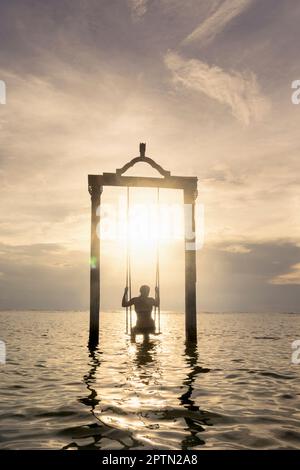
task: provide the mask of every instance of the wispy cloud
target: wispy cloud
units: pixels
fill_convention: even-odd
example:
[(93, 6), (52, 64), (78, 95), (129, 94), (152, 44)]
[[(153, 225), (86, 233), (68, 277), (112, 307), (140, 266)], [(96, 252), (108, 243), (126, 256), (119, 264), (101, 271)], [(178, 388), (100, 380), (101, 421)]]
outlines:
[(222, 68), (215, 66), (210, 66), (203, 62), (194, 59), (186, 60), (176, 53), (169, 52), (165, 57), (165, 64), (172, 73), (174, 83), (179, 83), (187, 88), (201, 92), (220, 103), (227, 105), (231, 110), (236, 119), (248, 126), (251, 121), (259, 121), (266, 113), (269, 107), (268, 101), (261, 93), (255, 75), (251, 72), (244, 73), (236, 72), (226, 73)]
[(183, 46), (184, 45), (191, 43), (195, 41), (200, 41), (204, 44), (207, 44), (213, 40), (225, 27), (231, 20), (242, 13), (254, 0), (226, 0), (207, 18), (190, 34), (182, 41)]
[(131, 10), (132, 19), (135, 21), (139, 21), (146, 13), (147, 12), (148, 0), (128, 0), (128, 3)]

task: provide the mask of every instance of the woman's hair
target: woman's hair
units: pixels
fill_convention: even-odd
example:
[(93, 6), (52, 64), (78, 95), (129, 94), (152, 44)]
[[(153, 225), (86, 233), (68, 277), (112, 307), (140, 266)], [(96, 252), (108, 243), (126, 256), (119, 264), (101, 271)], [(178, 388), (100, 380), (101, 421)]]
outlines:
[(140, 288), (140, 294), (146, 296), (148, 296), (150, 291), (150, 287), (147, 285), (142, 285)]

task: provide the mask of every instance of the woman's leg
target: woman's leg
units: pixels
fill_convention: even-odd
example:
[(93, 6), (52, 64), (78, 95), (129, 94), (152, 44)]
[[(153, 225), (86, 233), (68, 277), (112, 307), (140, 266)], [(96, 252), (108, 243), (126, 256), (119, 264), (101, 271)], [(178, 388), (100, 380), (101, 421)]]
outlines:
[(149, 338), (149, 333), (147, 332), (148, 333), (144, 333), (144, 342), (149, 342), (150, 336)]
[(132, 327), (134, 328), (131, 328), (131, 341), (134, 342), (135, 342), (136, 338), (136, 327)]

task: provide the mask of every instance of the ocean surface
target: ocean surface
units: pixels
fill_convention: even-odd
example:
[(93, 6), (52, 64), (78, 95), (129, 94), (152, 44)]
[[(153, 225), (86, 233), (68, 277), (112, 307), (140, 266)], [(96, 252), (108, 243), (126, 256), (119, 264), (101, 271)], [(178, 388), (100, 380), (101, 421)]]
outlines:
[(273, 314), (203, 313), (198, 315), (198, 346), (186, 346), (184, 338), (184, 314), (162, 313), (162, 335), (156, 336), (148, 343), (142, 343), (140, 337), (134, 345), (125, 334), (125, 318), (122, 312), (101, 313), (101, 338), (99, 347), (94, 351), (88, 350), (88, 312), (33, 312), (0, 312), (0, 340), (5, 341), (7, 352), (6, 364), (0, 364), (0, 449), (231, 449), (300, 449), (300, 365), (292, 364), (292, 342), (300, 337), (300, 314)]

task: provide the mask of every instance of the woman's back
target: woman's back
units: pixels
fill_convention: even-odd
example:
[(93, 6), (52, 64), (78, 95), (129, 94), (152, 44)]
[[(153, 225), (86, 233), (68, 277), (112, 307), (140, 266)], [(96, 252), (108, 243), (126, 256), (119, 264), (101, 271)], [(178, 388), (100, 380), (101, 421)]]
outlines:
[(154, 326), (154, 321), (151, 316), (152, 309), (155, 302), (153, 298), (149, 297), (143, 297), (142, 296), (134, 298), (134, 304), (135, 310), (137, 314), (137, 325), (135, 325), (139, 328), (141, 327), (150, 328)]

